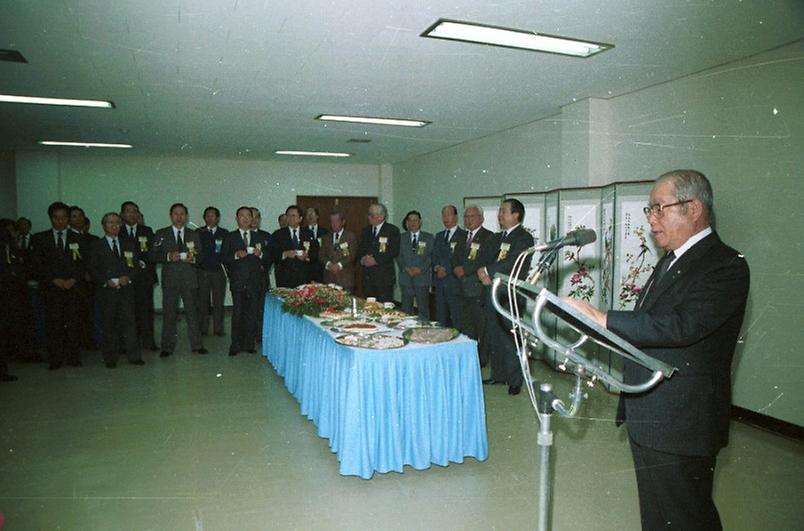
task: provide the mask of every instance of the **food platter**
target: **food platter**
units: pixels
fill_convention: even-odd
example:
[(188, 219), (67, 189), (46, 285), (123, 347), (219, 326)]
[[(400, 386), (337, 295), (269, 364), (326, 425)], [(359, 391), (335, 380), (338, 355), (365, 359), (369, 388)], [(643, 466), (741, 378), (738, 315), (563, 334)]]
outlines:
[(402, 337), (411, 342), (432, 344), (450, 341), (459, 335), (459, 331), (455, 328), (451, 328), (427, 326), (410, 327), (402, 332)]
[(345, 318), (347, 319), (325, 320), (321, 322), (321, 326), (329, 328), (334, 331), (339, 332), (344, 332), (362, 334), (374, 333), (380, 330), (380, 326), (377, 324), (358, 319)]
[(335, 341), (340, 344), (352, 347), (372, 349), (383, 350), (394, 349), (403, 347), (408, 343), (408, 339), (382, 334), (367, 335), (353, 334), (348, 334), (336, 337)]

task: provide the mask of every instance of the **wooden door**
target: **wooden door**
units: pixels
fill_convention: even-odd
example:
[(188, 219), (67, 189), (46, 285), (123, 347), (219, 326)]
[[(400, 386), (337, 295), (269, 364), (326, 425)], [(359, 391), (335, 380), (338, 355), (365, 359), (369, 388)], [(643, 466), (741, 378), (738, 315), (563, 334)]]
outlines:
[[(377, 202), (377, 197), (361, 197), (321, 196), (297, 196), (296, 201), (303, 211), (311, 207), (318, 209), (320, 215), (319, 224), (331, 231), (329, 217), (333, 210), (338, 209), (344, 214), (346, 221), (346, 228), (355, 233), (359, 237), (361, 232), (368, 224), (368, 209), (370, 205)], [(355, 293), (359, 296), (363, 297), (361, 267), (356, 263)]]

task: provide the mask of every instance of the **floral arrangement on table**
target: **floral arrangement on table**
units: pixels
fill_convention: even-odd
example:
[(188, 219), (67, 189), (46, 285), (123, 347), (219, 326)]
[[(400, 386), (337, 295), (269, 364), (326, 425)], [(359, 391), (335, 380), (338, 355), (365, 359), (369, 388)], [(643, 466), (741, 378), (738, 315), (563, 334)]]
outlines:
[(647, 242), (644, 225), (637, 228), (632, 232), (640, 241), (638, 254), (626, 253), (625, 258), (625, 262), (628, 268), (626, 274), (622, 279), (619, 297), (619, 309), (626, 309), (628, 305), (636, 302), (641, 294), (640, 277), (643, 273), (651, 272), (654, 266), (646, 263), (647, 255), (651, 252)]
[(289, 292), (283, 290), (281, 297), (283, 298), (282, 311), (293, 315), (319, 317), (322, 312), (332, 312), (346, 308), (351, 302), (351, 296), (343, 290), (316, 283), (311, 283)]
[[(569, 297), (584, 300), (590, 302), (595, 292), (595, 282), (590, 273), (595, 267), (581, 259), (581, 248), (579, 247), (573, 250), (565, 250), (564, 259), (575, 263), (575, 272), (570, 279), (570, 288)], [(586, 228), (584, 225), (580, 225), (572, 230), (576, 230)]]

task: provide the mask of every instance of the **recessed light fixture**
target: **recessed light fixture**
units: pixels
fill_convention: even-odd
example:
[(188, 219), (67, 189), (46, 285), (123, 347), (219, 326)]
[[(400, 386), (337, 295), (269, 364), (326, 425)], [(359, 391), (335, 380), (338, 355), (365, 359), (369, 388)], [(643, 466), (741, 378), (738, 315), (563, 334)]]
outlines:
[(304, 156), (323, 157), (334, 157), (339, 158), (350, 157), (354, 155), (351, 153), (332, 152), (320, 151), (313, 151), (291, 150), (278, 150), (273, 153), (280, 155)]
[(81, 147), (89, 148), (92, 147), (115, 148), (119, 148), (128, 149), (134, 147), (129, 144), (103, 143), (85, 142), (54, 141), (39, 141), (37, 144), (49, 146), (58, 146)]
[(615, 46), (611, 44), (599, 43), (537, 33), (532, 31), (514, 29), (475, 23), (440, 19), (422, 33), (422, 37), (468, 42), (566, 55), (586, 58)]
[(67, 106), (102, 108), (114, 108), (114, 104), (110, 101), (56, 98), (9, 95), (5, 94), (0, 94), (0, 102), (33, 104)]
[(405, 119), (373, 117), (340, 115), (331, 115), (323, 114), (316, 117), (316, 120), (356, 123), (361, 123), (379, 125), (385, 125), (409, 127), (423, 127), (431, 123), (429, 121)]

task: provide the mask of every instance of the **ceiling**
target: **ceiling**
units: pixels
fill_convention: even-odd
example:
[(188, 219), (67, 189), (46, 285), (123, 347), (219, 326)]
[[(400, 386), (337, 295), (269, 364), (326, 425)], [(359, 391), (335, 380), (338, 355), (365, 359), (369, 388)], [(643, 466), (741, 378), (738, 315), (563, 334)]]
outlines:
[[(131, 143), (141, 155), (273, 159), (278, 148), (353, 152), (352, 163), (394, 163), (555, 114), (562, 105), (588, 97), (609, 98), (796, 41), (804, 35), (804, 2), (797, 0), (600, 0), (479, 1), (475, 0), (295, 0), (139, 0), (119, 3), (106, 0), (5, 0), (0, 5), (0, 48), (20, 50), (29, 64), (0, 62), (0, 93), (113, 100), (114, 110), (71, 108), (0, 103), (0, 150), (77, 148), (38, 148), (36, 140), (66, 140)], [(465, 20), (614, 44), (615, 48), (587, 59), (423, 38), (418, 36), (439, 18)], [(421, 129), (317, 122), (314, 118), (321, 113), (424, 119), (433, 123)], [(370, 139), (371, 143), (348, 143), (354, 139)]]

